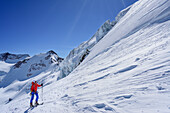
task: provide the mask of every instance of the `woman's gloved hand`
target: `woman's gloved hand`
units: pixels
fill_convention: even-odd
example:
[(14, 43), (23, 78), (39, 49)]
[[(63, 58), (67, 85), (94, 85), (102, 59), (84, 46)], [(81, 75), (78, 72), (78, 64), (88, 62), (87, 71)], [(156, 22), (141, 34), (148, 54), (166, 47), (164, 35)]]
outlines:
[(32, 90), (30, 93), (30, 96), (32, 96)]

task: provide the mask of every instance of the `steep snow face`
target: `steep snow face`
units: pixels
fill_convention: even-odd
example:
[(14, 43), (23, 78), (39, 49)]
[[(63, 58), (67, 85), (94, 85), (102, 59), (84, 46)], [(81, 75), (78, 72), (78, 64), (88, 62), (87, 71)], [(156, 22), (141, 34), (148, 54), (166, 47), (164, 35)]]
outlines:
[(0, 54), (0, 61), (4, 61), (8, 63), (17, 63), (17, 62), (22, 60), (30, 56), (27, 54), (13, 54), (6, 52), (8, 53), (4, 53)]
[[(100, 42), (96, 44), (92, 51), (85, 60), (88, 61), (94, 58), (95, 58), (102, 53), (109, 50), (116, 43), (123, 39), (124, 39), (132, 35), (140, 30), (153, 25), (168, 21), (170, 17), (169, 14), (169, 2), (168, 0), (158, 1), (155, 0), (149, 3), (150, 0), (145, 0), (142, 2), (136, 2), (130, 9), (126, 14), (125, 16), (120, 19), (122, 20), (118, 22), (114, 27), (114, 28), (109, 31), (104, 38), (102, 38)], [(152, 7), (152, 4), (155, 4), (155, 7)]]
[(60, 64), (60, 68), (61, 74), (58, 79), (60, 79), (66, 76), (74, 70), (85, 58), (89, 53), (90, 52), (92, 47), (102, 39), (112, 28), (116, 23), (117, 22), (110, 22), (108, 19), (97, 31), (92, 37), (91, 39), (83, 43), (76, 48), (71, 51), (64, 61)]
[(16, 80), (25, 80), (33, 77), (48, 69), (49, 67), (53, 65), (57, 65), (56, 69), (58, 67), (59, 63), (61, 63), (63, 59), (58, 56), (54, 51), (48, 51), (50, 52), (39, 54), (40, 55), (36, 55), (30, 58), (25, 59), (22, 61), (17, 62), (11, 69), (9, 72), (2, 81), (2, 83), (0, 85), (1, 87), (5, 87), (11, 83)]

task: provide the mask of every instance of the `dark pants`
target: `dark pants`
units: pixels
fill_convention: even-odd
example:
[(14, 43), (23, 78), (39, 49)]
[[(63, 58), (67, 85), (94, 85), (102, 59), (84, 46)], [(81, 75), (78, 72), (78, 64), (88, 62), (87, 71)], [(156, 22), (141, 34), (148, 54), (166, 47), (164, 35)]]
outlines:
[(31, 104), (34, 98), (34, 93), (36, 96), (36, 102), (38, 102), (38, 97), (39, 99), (38, 92), (32, 92), (31, 94), (31, 98), (30, 102)]

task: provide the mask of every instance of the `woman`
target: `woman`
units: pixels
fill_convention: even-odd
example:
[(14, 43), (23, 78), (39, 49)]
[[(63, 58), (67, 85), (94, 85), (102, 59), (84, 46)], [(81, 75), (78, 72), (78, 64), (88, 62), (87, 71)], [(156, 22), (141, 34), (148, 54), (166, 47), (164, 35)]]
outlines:
[(33, 104), (32, 104), (34, 97), (34, 93), (36, 96), (36, 103), (34, 104), (39, 105), (38, 100), (39, 96), (38, 95), (37, 88), (43, 86), (43, 84), (39, 85), (37, 82), (37, 81), (33, 82), (32, 81), (31, 92), (30, 94), (31, 94), (30, 107), (33, 107)]

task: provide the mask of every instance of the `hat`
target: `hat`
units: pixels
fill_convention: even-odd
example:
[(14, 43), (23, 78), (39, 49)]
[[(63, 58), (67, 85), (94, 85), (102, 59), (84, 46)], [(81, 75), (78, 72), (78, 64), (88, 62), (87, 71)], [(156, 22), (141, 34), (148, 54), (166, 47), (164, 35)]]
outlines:
[(38, 81), (34, 80), (33, 80), (34, 83)]

